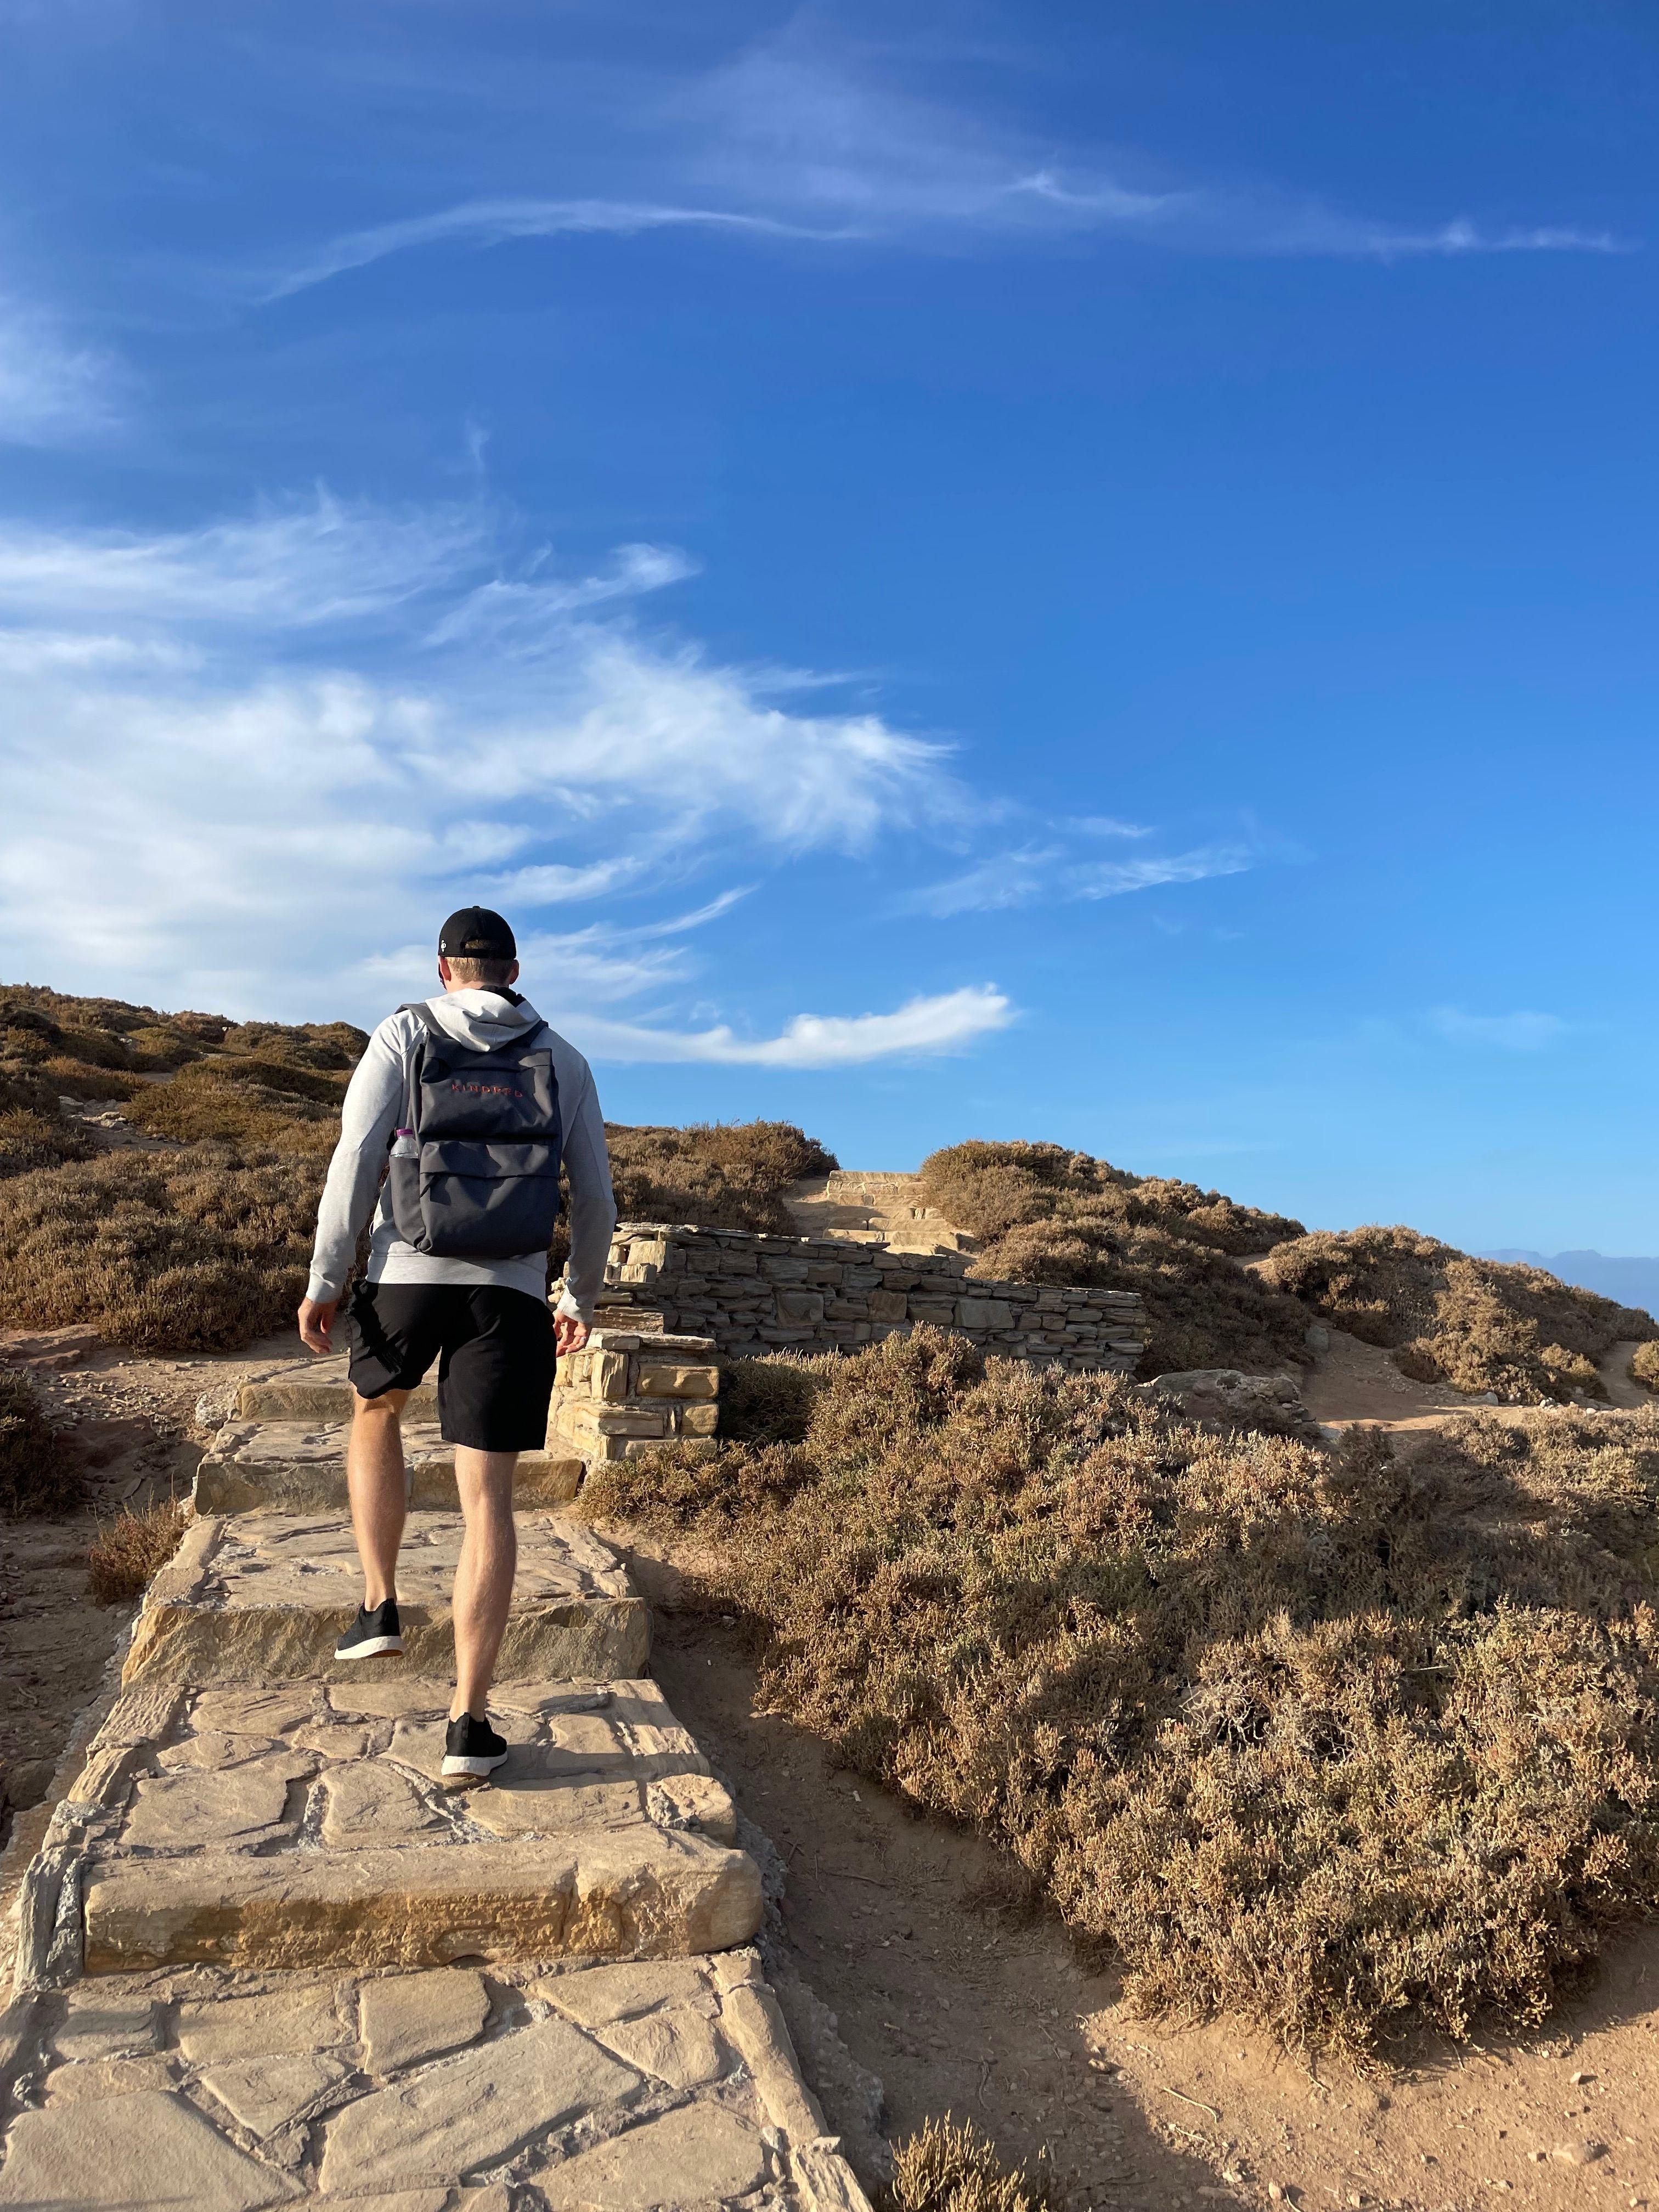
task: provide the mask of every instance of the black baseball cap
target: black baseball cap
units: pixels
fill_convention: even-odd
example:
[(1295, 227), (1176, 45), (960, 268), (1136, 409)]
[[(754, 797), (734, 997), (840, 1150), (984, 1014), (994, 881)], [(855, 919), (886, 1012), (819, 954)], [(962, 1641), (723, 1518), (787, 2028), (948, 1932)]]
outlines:
[(441, 931), (438, 950), (442, 957), (489, 960), (512, 960), (518, 957), (513, 930), (502, 915), (485, 908), (472, 906), (458, 910), (447, 920)]

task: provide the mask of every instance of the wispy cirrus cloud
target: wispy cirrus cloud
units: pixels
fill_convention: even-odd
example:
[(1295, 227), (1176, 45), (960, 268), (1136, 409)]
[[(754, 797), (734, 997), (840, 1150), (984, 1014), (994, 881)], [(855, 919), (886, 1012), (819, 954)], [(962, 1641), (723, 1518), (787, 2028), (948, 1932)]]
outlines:
[(915, 891), (908, 902), (911, 908), (940, 918), (970, 911), (993, 911), (1042, 903), (1104, 900), (1167, 885), (1188, 884), (1244, 872), (1258, 863), (1260, 854), (1243, 843), (1210, 845), (1180, 853), (1117, 861), (1079, 859), (1074, 848), (1049, 842), (993, 854), (957, 875)]
[(513, 240), (571, 234), (606, 234), (628, 237), (654, 230), (689, 228), (722, 230), (757, 239), (832, 239), (836, 235), (768, 216), (739, 210), (593, 199), (508, 198), (470, 200), (424, 214), (345, 233), (264, 282), (258, 295), (268, 301), (281, 299), (402, 252), (446, 243), (481, 249)]
[(828, 711), (811, 686), (714, 662), (690, 640), (647, 634), (632, 611), (690, 568), (669, 549), (627, 546), (584, 578), (540, 556), (514, 569), (485, 508), (385, 509), (320, 497), (169, 533), (42, 531), (0, 524), (0, 655), (10, 690), (0, 751), (8, 805), (0, 835), (0, 927), (21, 969), (166, 1002), (376, 1012), (374, 994), (394, 971), (406, 994), (427, 978), (434, 918), (469, 897), (504, 905), (546, 958), (538, 1002), (619, 1055), (803, 1066), (959, 1047), (999, 1024), (1008, 1002), (981, 988), (908, 1000), (895, 1012), (799, 1016), (775, 1036), (750, 1037), (735, 1020), (692, 1029), (673, 1015), (698, 969), (685, 941), (750, 891), (744, 882), (684, 911), (538, 939), (535, 917), (557, 908), (659, 893), (741, 855), (744, 872), (800, 853), (860, 852), (889, 831), (958, 819), (968, 805), (943, 749), (872, 714)]
[(1532, 1011), (1521, 1011), (1504, 1015), (1481, 1016), (1449, 1006), (1434, 1009), (1428, 1017), (1431, 1027), (1443, 1038), (1453, 1043), (1488, 1047), (1511, 1052), (1537, 1052), (1554, 1042), (1567, 1031), (1568, 1024), (1556, 1015)]
[[(861, 246), (912, 251), (1092, 237), (1183, 252), (1237, 256), (1309, 256), (1392, 261), (1516, 253), (1617, 252), (1628, 244), (1602, 228), (1557, 221), (1477, 220), (1463, 212), (1425, 225), (1374, 217), (1266, 183), (1169, 175), (1164, 165), (1081, 144), (1068, 148), (903, 86), (798, 23), (685, 86), (670, 105), (671, 133), (645, 132), (635, 145), (638, 196), (611, 198), (512, 195), (469, 198), (343, 233), (254, 282), (259, 296), (276, 301), (399, 252), (448, 246), (478, 250), (522, 240), (586, 234), (629, 238), (665, 230), (714, 232), (754, 246), (797, 243), (831, 251)], [(616, 143), (626, 153), (637, 116), (618, 115)]]

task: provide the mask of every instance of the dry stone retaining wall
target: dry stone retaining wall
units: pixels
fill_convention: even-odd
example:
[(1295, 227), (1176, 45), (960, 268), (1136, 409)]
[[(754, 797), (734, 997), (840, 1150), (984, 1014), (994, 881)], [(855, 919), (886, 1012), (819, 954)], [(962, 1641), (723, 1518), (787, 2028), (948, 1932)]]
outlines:
[(608, 1323), (621, 1323), (631, 1313), (677, 1335), (705, 1338), (726, 1358), (784, 1350), (850, 1350), (926, 1322), (954, 1330), (988, 1350), (1069, 1368), (1133, 1372), (1147, 1341), (1143, 1304), (1134, 1292), (969, 1279), (962, 1255), (894, 1251), (884, 1244), (767, 1235), (678, 1224), (626, 1223), (618, 1224), (601, 1297)]
[(560, 1359), (548, 1435), (550, 1453), (565, 1446), (580, 1455), (586, 1464), (638, 1455), (669, 1441), (697, 1441), (712, 1451), (718, 1425), (720, 1374), (713, 1337), (599, 1328), (591, 1330), (586, 1348)]

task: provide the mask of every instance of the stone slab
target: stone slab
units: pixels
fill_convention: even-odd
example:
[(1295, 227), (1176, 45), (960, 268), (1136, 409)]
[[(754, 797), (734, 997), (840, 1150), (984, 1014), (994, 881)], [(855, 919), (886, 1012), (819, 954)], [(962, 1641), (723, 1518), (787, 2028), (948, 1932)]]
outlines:
[[(347, 1515), (264, 1512), (199, 1519), (147, 1595), (124, 1668), (124, 1682), (273, 1685), (304, 1680), (410, 1674), (453, 1680), (454, 1656), (450, 1596), (464, 1529), (459, 1513), (423, 1512), (410, 1516), (399, 1563), (398, 1593), (405, 1647), (403, 1656), (343, 1662), (333, 1659), (334, 1641), (354, 1618), (362, 1594), (361, 1571)], [(649, 1613), (614, 1552), (585, 1524), (547, 1514), (519, 1518), (520, 1559), (511, 1613), (497, 1670), (502, 1681), (638, 1676), (649, 1650)]]
[[(356, 1400), (348, 1378), (348, 1357), (338, 1355), (295, 1365), (241, 1386), (237, 1395), (237, 1412), (242, 1419), (315, 1422), (349, 1421)], [(405, 1401), (404, 1421), (436, 1419), (438, 1407), (435, 1376), (421, 1382)]]
[(757, 2130), (740, 2117), (709, 2103), (669, 2112), (534, 2176), (550, 2212), (656, 2212), (654, 2209), (720, 2202), (746, 2195), (767, 2179), (767, 2148)]
[(467, 2045), (480, 2034), (489, 2011), (489, 1998), (481, 1975), (471, 1970), (448, 1969), (420, 1973), (385, 1976), (364, 1983), (360, 1992), (360, 2031), (370, 2063), (376, 2074), (390, 2074)]
[[(266, 1510), (301, 1512), (339, 1510), (346, 1505), (345, 1461), (349, 1421), (268, 1420), (239, 1418), (224, 1427), (198, 1468), (191, 1498), (198, 1515), (236, 1514)], [(406, 1419), (402, 1431), (410, 1506), (416, 1510), (458, 1510), (453, 1447), (443, 1441), (434, 1422)], [(556, 1507), (574, 1498), (582, 1480), (583, 1462), (566, 1447), (556, 1443), (552, 1449), (520, 1455), (515, 1478), (515, 1503), (520, 1509)]]
[(213, 1851), (107, 1866), (89, 1875), (85, 1895), (85, 1971), (96, 1975), (193, 1960), (268, 1967), (312, 1968), (325, 1965), (423, 1967), (467, 1959), (510, 1960), (528, 1955), (593, 1957), (668, 1954), (719, 1949), (753, 1936), (762, 1917), (759, 1874), (747, 1856), (696, 1838), (640, 1827), (572, 1839), (495, 1840), (490, 1848), (239, 1854)]
[(550, 2016), (515, 2036), (349, 2105), (327, 2128), (320, 2174), (323, 2188), (337, 2190), (349, 2177), (373, 2175), (377, 2184), (409, 2185), (467, 2177), (509, 2158), (538, 2134), (632, 2101), (644, 2087), (641, 2076), (565, 2020)]
[(8, 2133), (6, 2161), (0, 2170), (0, 2203), (45, 2207), (167, 2205), (215, 2208), (215, 2212), (251, 2212), (301, 2195), (296, 2183), (235, 2148), (183, 2098), (174, 2093), (150, 2091), (120, 2097), (118, 2124), (104, 2129), (90, 2124), (90, 2108), (85, 2102), (58, 2103), (21, 2113)]

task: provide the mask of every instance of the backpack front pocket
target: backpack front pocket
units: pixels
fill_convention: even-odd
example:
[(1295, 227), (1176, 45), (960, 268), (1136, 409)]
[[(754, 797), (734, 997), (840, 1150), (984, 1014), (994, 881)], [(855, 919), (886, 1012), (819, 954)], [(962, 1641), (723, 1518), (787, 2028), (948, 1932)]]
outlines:
[(420, 1148), (418, 1204), (424, 1238), (415, 1247), (431, 1255), (485, 1261), (544, 1254), (550, 1243), (560, 1208), (559, 1147), (554, 1143), (450, 1139), (423, 1141)]

